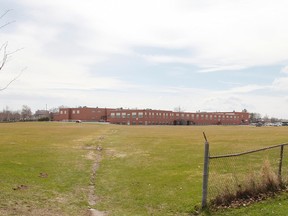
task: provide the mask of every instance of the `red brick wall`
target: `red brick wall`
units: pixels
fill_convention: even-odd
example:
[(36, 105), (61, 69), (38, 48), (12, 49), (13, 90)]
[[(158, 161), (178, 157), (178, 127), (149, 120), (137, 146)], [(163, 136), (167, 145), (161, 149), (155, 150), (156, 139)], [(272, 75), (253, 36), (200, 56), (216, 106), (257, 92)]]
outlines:
[(160, 124), (162, 125), (173, 124), (173, 119), (172, 115), (173, 113), (172, 111), (154, 110), (132, 110), (128, 109), (126, 110), (113, 110), (108, 112), (108, 121), (111, 123), (118, 124), (139, 125), (147, 125)]
[(226, 125), (230, 125), (249, 124), (249, 113), (237, 112), (217, 112), (213, 113), (207, 112), (192, 113), (180, 112), (165, 111), (159, 110), (112, 110), (108, 112), (108, 116), (107, 118), (109, 122), (114, 124), (151, 125), (209, 125), (213, 124)]
[(128, 109), (94, 108), (83, 107), (81, 108), (61, 108), (58, 115), (55, 115), (54, 120), (59, 121), (74, 121), (78, 120), (87, 121), (107, 121), (114, 124), (137, 125), (217, 125), (215, 124), (224, 125), (232, 125), (249, 124), (249, 113), (245, 112), (198, 112), (194, 113), (186, 112), (174, 112), (170, 111), (160, 110), (142, 109), (144, 110)]
[(107, 111), (112, 109), (106, 108), (92, 108), (85, 107), (81, 108), (60, 108), (59, 113), (56, 117), (55, 120), (58, 121), (74, 121), (78, 120), (85, 121), (107, 121)]

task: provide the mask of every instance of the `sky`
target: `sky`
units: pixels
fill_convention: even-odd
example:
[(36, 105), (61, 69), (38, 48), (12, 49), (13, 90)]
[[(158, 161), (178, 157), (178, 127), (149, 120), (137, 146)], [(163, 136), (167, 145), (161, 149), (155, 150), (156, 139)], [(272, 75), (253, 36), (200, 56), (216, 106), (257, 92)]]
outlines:
[[(0, 89), (16, 77), (18, 78), (5, 90), (0, 92), (0, 109), (8, 108), (14, 110), (21, 109), (23, 105), (28, 105), (32, 110), (56, 108), (60, 106), (75, 107), (82, 106), (95, 107), (153, 109), (173, 110), (178, 107), (187, 112), (206, 111), (241, 111), (245, 109), (265, 116), (288, 119), (288, 30), (286, 22), (288, 18), (288, 1), (282, 0), (232, 0), (114, 0), (79, 0), (1, 0), (1, 15), (10, 10), (0, 21), (0, 27), (8, 22), (12, 23), (0, 29), (0, 45), (8, 43), (7, 52), (12, 53), (0, 73)], [(0, 57), (3, 58), (3, 48)]]

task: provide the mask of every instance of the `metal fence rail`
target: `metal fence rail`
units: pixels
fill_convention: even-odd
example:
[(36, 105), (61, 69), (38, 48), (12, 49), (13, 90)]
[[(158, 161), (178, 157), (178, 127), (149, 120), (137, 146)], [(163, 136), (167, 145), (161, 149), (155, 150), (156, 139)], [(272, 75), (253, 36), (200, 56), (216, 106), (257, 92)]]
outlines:
[[(280, 181), (282, 182), (283, 178), (283, 173), (282, 173), (284, 150), (287, 149), (288, 154), (288, 148), (284, 148), (288, 143), (285, 143), (243, 152), (230, 154), (220, 155), (216, 155), (210, 156), (209, 149), (209, 143), (206, 138), (205, 133), (203, 133), (205, 141), (204, 158), (203, 180), (202, 193), (202, 208), (207, 207), (208, 199), (208, 190), (210, 194), (209, 198), (215, 197), (219, 191), (228, 190), (237, 190), (234, 188), (241, 187), (244, 178), (247, 178), (247, 175), (251, 174), (258, 175), (262, 165), (260, 161), (267, 158), (271, 161), (271, 166), (273, 170), (277, 174)], [(288, 166), (288, 158), (285, 158), (285, 162), (286, 162)], [(285, 177), (288, 178), (288, 173), (285, 173)]]

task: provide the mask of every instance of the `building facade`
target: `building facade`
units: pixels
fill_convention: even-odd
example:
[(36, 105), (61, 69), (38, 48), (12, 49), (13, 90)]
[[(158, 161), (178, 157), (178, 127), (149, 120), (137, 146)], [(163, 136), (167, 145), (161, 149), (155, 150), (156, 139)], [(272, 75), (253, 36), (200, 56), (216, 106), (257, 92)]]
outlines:
[(132, 125), (234, 125), (249, 124), (249, 113), (245, 112), (198, 112), (194, 113), (190, 112), (177, 112), (158, 110), (134, 110), (127, 109), (125, 110), (121, 109), (116, 110), (110, 110), (108, 113), (107, 120), (111, 123), (115, 124)]
[(244, 125), (249, 124), (249, 113), (245, 110), (241, 112), (177, 112), (161, 110), (143, 109), (129, 109), (97, 108), (80, 107), (78, 108), (60, 108), (59, 113), (53, 117), (55, 121), (75, 121), (79, 120), (83, 121), (108, 122), (113, 124), (130, 125)]
[(60, 112), (55, 115), (54, 116), (54, 121), (74, 121), (78, 120), (90, 122), (107, 122), (107, 119), (108, 111), (114, 109), (104, 108), (97, 108), (79, 107), (77, 108), (60, 108), (59, 111)]

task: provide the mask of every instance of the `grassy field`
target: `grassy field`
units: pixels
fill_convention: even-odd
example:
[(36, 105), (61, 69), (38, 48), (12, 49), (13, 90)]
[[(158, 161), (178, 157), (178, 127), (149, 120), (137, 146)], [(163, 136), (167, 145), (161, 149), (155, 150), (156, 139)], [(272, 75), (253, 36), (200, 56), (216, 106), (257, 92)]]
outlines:
[[(153, 126), (125, 126), (111, 125), (63, 123), (20, 123), (0, 124), (0, 186), (0, 215), (88, 215), (91, 180), (95, 188), (94, 197), (97, 202), (90, 207), (103, 211), (107, 211), (110, 215), (190, 215), (194, 210), (194, 206), (200, 204), (201, 196), (203, 155), (203, 147), (204, 141), (202, 133), (204, 130), (210, 143), (211, 154), (219, 154), (242, 151), (287, 142), (288, 127), (263, 127), (259, 128), (247, 126)], [(220, 212), (203, 213), (209, 215), (285, 215), (288, 209), (284, 204), (288, 200), (285, 194), (275, 200), (270, 200), (248, 207)], [(91, 178), (93, 172), (92, 168), (96, 157), (102, 157), (95, 176)], [(103, 151), (97, 151), (96, 146), (101, 146)]]
[(94, 142), (94, 140), (108, 129), (97, 125), (45, 123), (11, 123), (7, 124), (0, 124), (0, 132), (1, 136), (0, 143), (0, 215), (85, 215), (88, 208), (88, 187), (90, 178), (92, 160), (87, 159), (87, 151), (84, 147)]

